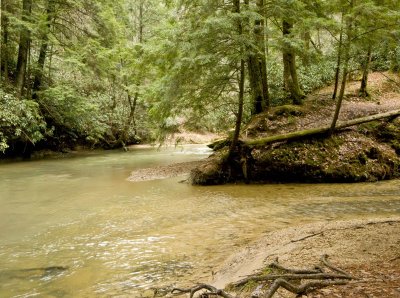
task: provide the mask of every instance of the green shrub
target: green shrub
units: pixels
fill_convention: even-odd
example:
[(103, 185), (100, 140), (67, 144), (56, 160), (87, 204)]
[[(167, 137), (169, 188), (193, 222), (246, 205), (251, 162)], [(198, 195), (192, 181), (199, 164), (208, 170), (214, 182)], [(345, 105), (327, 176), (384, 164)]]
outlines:
[(0, 90), (0, 152), (4, 153), (11, 144), (19, 142), (34, 144), (43, 139), (46, 132), (46, 124), (40, 113), (39, 106), (37, 103), (31, 100), (18, 99), (12, 94), (5, 93), (3, 90)]

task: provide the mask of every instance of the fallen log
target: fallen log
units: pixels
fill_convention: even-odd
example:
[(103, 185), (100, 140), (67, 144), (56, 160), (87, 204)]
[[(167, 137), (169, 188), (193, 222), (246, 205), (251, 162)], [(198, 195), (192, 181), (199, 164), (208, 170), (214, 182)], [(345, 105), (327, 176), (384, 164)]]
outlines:
[[(329, 126), (319, 128), (315, 128), (293, 132), (285, 134), (275, 135), (263, 138), (254, 139), (250, 140), (245, 140), (244, 142), (247, 146), (252, 147), (262, 146), (277, 142), (294, 140), (306, 137), (318, 135), (327, 134), (331, 132), (331, 127)], [(393, 111), (387, 112), (354, 119), (346, 121), (339, 122), (335, 127), (335, 131), (345, 128), (377, 120), (388, 118), (397, 118), (400, 114), (400, 110), (395, 110)]]

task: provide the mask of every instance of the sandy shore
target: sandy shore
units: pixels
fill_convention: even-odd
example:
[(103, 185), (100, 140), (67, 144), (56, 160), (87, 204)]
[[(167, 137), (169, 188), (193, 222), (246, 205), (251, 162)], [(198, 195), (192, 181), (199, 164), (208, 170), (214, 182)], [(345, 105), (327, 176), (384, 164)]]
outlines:
[[(332, 263), (351, 273), (359, 279), (351, 282), (345, 286), (330, 287), (308, 295), (307, 297), (400, 297), (400, 217), (393, 217), (384, 219), (357, 220), (347, 221), (322, 222), (293, 227), (269, 233), (256, 242), (231, 256), (217, 272), (211, 283), (218, 288), (223, 288), (228, 284), (258, 271), (270, 263), (278, 256), (280, 263), (287, 267), (298, 268), (311, 268), (318, 263), (321, 254), (328, 254)], [(275, 297), (296, 297), (283, 289)]]
[(198, 161), (194, 161), (178, 163), (163, 166), (159, 166), (147, 168), (139, 169), (133, 171), (127, 181), (136, 182), (163, 179), (184, 175), (188, 176), (191, 170), (206, 163), (206, 160), (200, 160)]

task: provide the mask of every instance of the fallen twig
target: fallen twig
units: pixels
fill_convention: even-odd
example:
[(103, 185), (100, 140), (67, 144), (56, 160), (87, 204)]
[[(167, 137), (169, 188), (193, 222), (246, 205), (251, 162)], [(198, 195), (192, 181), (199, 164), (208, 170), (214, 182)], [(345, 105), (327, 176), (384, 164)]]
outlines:
[(333, 265), (327, 260), (329, 256), (326, 254), (325, 254), (321, 256), (321, 262), (327, 267), (333, 271), (340, 273), (338, 274), (343, 274), (345, 276), (349, 279), (354, 279), (354, 277), (353, 277), (349, 274), (343, 270)]
[(322, 267), (316, 266), (312, 269), (294, 269), (283, 267), (283, 266), (279, 264), (278, 259), (277, 257), (269, 266), (269, 268), (274, 268), (279, 269), (285, 271), (289, 273), (300, 274), (312, 274), (323, 273)]
[(292, 240), (291, 241), (292, 243), (297, 242), (299, 242), (303, 240), (317, 236), (322, 234), (325, 232), (320, 232), (316, 233), (309, 235), (306, 236), (298, 239)]

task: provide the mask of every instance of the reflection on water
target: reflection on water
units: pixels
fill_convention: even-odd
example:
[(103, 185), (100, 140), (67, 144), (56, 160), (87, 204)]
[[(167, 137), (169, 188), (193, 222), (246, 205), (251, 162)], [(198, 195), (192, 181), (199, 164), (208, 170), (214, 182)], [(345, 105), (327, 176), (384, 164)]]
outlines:
[(199, 159), (207, 153), (200, 147), (190, 147), (183, 150), (137, 150), (127, 153), (97, 153), (71, 159), (24, 162), (0, 165), (0, 297), (27, 297), (36, 295), (61, 297), (82, 296), (87, 297), (133, 295), (142, 288), (208, 279), (213, 269), (237, 248), (255, 239), (266, 232), (291, 225), (319, 220), (345, 219), (355, 217), (400, 215), (400, 181), (389, 181), (376, 183), (336, 185), (236, 185), (205, 187), (193, 187), (179, 182), (182, 177), (170, 179), (133, 183), (126, 180), (132, 169)]

